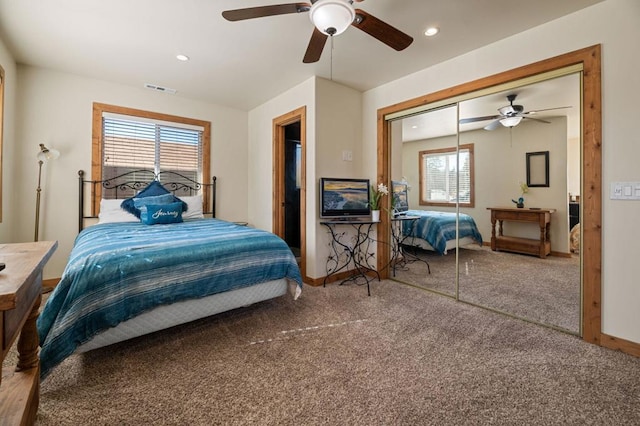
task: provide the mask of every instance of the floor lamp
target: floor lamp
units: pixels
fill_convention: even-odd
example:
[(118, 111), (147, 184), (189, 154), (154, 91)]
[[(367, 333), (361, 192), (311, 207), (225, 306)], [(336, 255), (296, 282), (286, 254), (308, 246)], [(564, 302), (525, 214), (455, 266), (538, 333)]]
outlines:
[(35, 226), (34, 241), (38, 241), (38, 236), (40, 216), (40, 207), (41, 187), (41, 183), (42, 167), (45, 161), (53, 160), (57, 159), (60, 155), (59, 151), (52, 149), (47, 148), (44, 144), (39, 144), (40, 149), (37, 155), (38, 163), (38, 183), (36, 191), (36, 201), (35, 222)]

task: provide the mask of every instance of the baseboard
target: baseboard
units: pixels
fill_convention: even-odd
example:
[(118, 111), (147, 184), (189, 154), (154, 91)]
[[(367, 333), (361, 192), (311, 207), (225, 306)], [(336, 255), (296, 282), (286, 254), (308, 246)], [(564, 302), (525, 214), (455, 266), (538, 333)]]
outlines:
[(602, 333), (600, 341), (601, 346), (605, 347), (609, 349), (618, 350), (624, 353), (638, 357), (640, 357), (640, 343), (636, 343)]
[[(356, 273), (356, 270), (349, 270), (347, 271), (343, 271), (339, 273), (333, 274), (327, 277), (313, 278), (305, 278), (304, 283), (314, 286), (322, 286), (322, 285), (338, 281), (341, 281), (351, 277)], [(368, 275), (377, 278), (375, 271), (371, 271), (366, 274)]]
[(562, 252), (551, 251), (550, 255), (552, 256), (559, 257), (567, 258), (571, 258), (574, 256), (570, 253), (566, 253)]

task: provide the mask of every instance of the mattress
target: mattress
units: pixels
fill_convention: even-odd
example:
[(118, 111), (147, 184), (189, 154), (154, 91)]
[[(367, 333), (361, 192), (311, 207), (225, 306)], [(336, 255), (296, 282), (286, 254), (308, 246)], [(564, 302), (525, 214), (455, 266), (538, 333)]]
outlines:
[[(436, 251), (427, 241), (416, 237), (412, 238), (407, 238), (402, 244), (417, 247), (426, 250), (432, 251)], [(459, 246), (461, 247), (472, 244), (477, 244), (477, 241), (471, 237), (464, 237), (459, 239)], [(443, 254), (447, 254), (448, 250), (455, 249), (456, 247), (456, 240), (448, 240), (446, 244), (446, 248)]]
[(182, 301), (158, 307), (129, 320), (122, 322), (115, 327), (109, 329), (95, 336), (89, 341), (77, 348), (76, 352), (80, 353), (92, 350), (168, 328), (255, 303), (284, 295), (287, 291), (287, 279), (280, 279), (218, 294), (199, 299)]

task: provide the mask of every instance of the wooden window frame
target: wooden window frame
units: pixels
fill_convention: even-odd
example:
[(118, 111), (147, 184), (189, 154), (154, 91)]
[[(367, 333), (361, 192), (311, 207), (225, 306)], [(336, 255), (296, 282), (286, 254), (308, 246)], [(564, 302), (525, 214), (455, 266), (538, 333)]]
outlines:
[[(110, 113), (163, 121), (202, 127), (203, 131), (202, 138), (202, 183), (207, 183), (211, 180), (210, 161), (211, 131), (211, 123), (207, 121), (142, 110), (99, 103), (93, 103), (92, 134), (92, 162), (91, 166), (92, 180), (97, 181), (102, 180), (102, 162), (103, 140), (102, 118), (105, 113)], [(99, 212), (99, 207), (102, 196), (101, 187), (98, 185), (92, 195), (92, 215), (96, 216)], [(208, 206), (207, 194), (205, 194), (204, 204)]]
[(454, 147), (420, 151), (418, 155), (419, 169), (419, 205), (424, 206), (453, 207), (457, 206), (457, 200), (453, 202), (437, 202), (429, 201), (423, 198), (424, 186), (426, 181), (423, 159), (423, 155), (442, 154), (454, 154), (462, 150), (466, 150), (469, 152), (470, 170), (470, 180), (469, 184), (470, 196), (469, 202), (460, 202), (458, 206), (471, 208), (475, 207), (475, 183), (474, 160), (474, 144), (465, 144), (458, 147), (459, 148)]

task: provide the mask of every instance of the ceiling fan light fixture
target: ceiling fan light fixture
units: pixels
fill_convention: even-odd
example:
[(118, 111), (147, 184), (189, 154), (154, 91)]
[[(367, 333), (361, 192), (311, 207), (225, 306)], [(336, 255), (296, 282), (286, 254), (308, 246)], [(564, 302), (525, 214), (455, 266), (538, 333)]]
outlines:
[(310, 18), (315, 27), (323, 33), (330, 36), (339, 35), (347, 29), (355, 19), (355, 11), (348, 0), (319, 0), (312, 5), (310, 12)]
[(524, 117), (518, 116), (514, 116), (510, 117), (506, 117), (499, 120), (501, 124), (505, 127), (514, 127), (518, 125), (522, 119)]

